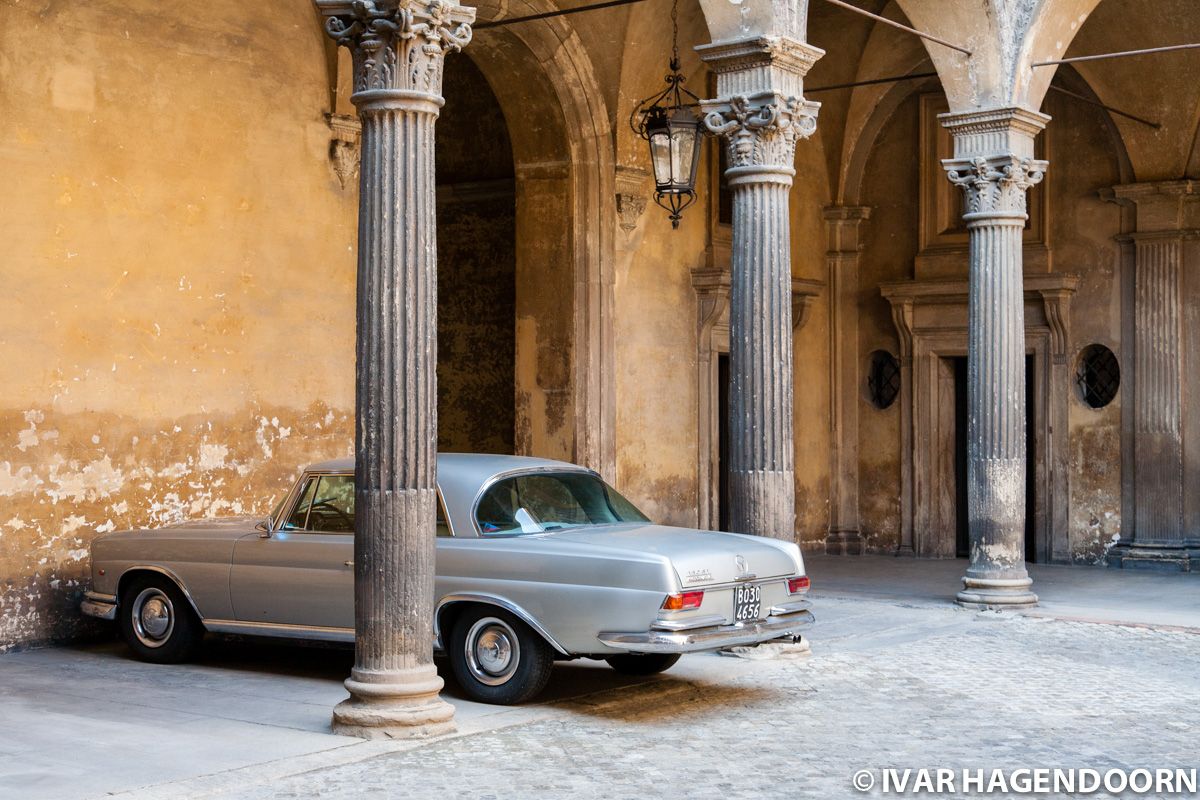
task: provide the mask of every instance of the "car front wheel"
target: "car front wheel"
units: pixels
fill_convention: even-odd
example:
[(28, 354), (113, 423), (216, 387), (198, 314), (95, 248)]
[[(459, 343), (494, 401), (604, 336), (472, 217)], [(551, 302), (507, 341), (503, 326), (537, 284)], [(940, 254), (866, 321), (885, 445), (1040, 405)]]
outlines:
[(680, 658), (680, 654), (623, 654), (608, 657), (606, 661), (613, 669), (622, 674), (634, 676), (644, 676), (660, 673), (672, 667)]
[(492, 704), (509, 705), (524, 702), (541, 692), (549, 678), (554, 658), (551, 647), (526, 624), (508, 612), (494, 607), (474, 607), (464, 612), (454, 623), (449, 653), (452, 669), (459, 684), (472, 699)]
[(161, 576), (136, 577), (122, 593), (119, 608), (120, 629), (124, 640), (139, 659), (154, 663), (180, 663), (188, 660), (196, 654), (203, 637), (204, 629), (183, 593), (171, 580)]

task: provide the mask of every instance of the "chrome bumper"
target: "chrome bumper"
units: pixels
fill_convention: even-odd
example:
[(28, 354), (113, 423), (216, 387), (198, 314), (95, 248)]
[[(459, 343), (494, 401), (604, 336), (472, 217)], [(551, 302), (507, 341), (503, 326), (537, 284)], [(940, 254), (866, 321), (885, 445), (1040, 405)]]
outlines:
[(109, 621), (115, 620), (117, 611), (117, 598), (113, 595), (108, 595), (87, 591), (80, 606), (81, 612), (85, 615)]
[(599, 640), (608, 647), (635, 653), (689, 653), (716, 650), (738, 646), (757, 645), (774, 639), (796, 636), (815, 622), (813, 615), (808, 609), (780, 615), (772, 615), (760, 621), (673, 632), (654, 630), (643, 633), (600, 633)]

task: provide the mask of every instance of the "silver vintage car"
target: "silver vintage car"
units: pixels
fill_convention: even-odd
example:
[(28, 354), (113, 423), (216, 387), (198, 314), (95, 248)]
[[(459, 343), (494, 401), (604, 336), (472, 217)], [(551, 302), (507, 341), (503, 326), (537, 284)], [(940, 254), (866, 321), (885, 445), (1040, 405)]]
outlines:
[[(445, 652), (462, 690), (476, 700), (504, 704), (522, 702), (542, 691), (554, 660), (581, 658), (603, 659), (622, 673), (649, 674), (667, 669), (683, 654), (795, 637), (814, 621), (805, 596), (809, 586), (800, 551), (794, 544), (750, 536), (655, 525), (593, 471), (569, 463), (512, 456), (445, 454), (438, 457), (438, 490), (435, 648)], [(92, 589), (85, 594), (83, 613), (118, 622), (123, 636), (137, 657), (154, 662), (178, 662), (194, 654), (205, 632), (353, 642), (354, 463), (346, 458), (309, 466), (268, 518), (203, 519), (152, 530), (119, 531), (99, 536), (92, 543)]]

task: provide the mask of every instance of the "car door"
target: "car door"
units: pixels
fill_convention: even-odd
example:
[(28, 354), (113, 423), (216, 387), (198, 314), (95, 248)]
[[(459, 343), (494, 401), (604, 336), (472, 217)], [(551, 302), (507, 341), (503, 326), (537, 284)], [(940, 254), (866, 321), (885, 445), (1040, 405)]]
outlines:
[(269, 536), (249, 535), (239, 540), (234, 550), (230, 581), (231, 598), (236, 620), (244, 623), (354, 629), (353, 547), (354, 525), (354, 480), (351, 474), (318, 474), (307, 476), (291, 510)]

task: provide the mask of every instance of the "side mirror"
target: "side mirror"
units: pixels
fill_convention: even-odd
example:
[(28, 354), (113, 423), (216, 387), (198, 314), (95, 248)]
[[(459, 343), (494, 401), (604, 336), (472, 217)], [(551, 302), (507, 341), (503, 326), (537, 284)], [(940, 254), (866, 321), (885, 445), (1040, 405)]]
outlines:
[(273, 532), (272, 520), (270, 516), (256, 524), (255, 529), (260, 532), (260, 538), (269, 538)]

